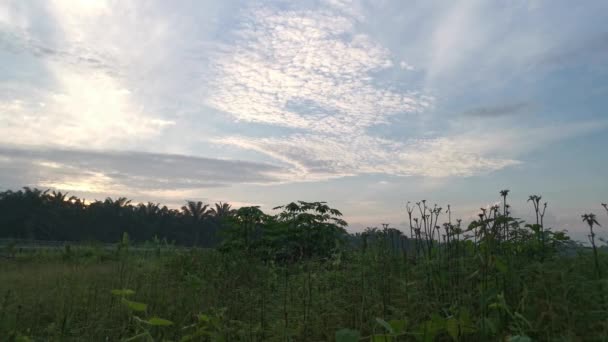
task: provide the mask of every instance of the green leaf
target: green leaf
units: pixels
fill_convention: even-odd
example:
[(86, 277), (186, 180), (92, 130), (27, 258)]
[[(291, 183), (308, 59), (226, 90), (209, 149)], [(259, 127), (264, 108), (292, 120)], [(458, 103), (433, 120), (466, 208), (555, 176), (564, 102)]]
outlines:
[(392, 327), (394, 335), (395, 334), (400, 334), (404, 332), (405, 332), (407, 325), (407, 320), (403, 319), (404, 320), (391, 320), (388, 322), (391, 327)]
[(453, 339), (457, 341), (458, 340), (459, 332), (459, 324), (458, 320), (452, 317), (446, 320), (446, 329), (448, 333)]
[(445, 329), (446, 323), (445, 319), (440, 316), (436, 314), (432, 314), (430, 319), (422, 323), (418, 329), (418, 334), (419, 332), (420, 337), (416, 339), (426, 341), (434, 341), (436, 336), (444, 329)]
[(360, 339), (360, 335), (359, 331), (350, 329), (339, 329), (335, 334), (335, 336), (336, 342), (356, 342)]
[(495, 265), (497, 270), (501, 273), (507, 273), (508, 271), (508, 267), (501, 259), (497, 258), (495, 260)]
[(470, 280), (474, 278), (478, 275), (480, 271), (478, 270), (475, 271), (466, 278), (468, 280)]
[(389, 333), (394, 334), (394, 331), (392, 326), (384, 320), (380, 318), (376, 318), (376, 322), (383, 326)]
[(113, 295), (120, 296), (129, 296), (135, 294), (135, 291), (130, 289), (114, 289), (110, 291)]
[(460, 308), (459, 311), (459, 318), (460, 330), (462, 334), (471, 333), (475, 332), (476, 331), (471, 320), (469, 312), (466, 308)]
[(173, 325), (173, 322), (162, 318), (157, 317), (153, 317), (144, 322), (150, 325), (155, 326), (168, 326)]
[(17, 342), (33, 342), (34, 340), (27, 336), (26, 336), (19, 334), (18, 336), (14, 337), (14, 340)]
[(432, 314), (431, 317), (429, 328), (431, 333), (435, 336), (441, 331), (445, 328), (445, 319), (440, 316), (437, 314)]
[(147, 307), (147, 304), (138, 302), (130, 301), (122, 297), (121, 302), (128, 306), (131, 310), (140, 312), (145, 311), (146, 311)]
[(497, 331), (496, 324), (490, 319), (486, 317), (487, 318), (483, 318), (484, 325), (485, 331), (486, 333), (495, 334)]
[(473, 324), (471, 322), (470, 314), (467, 308), (459, 308), (459, 318), (460, 324), (465, 325), (469, 325)]
[(389, 335), (381, 334), (383, 335), (372, 335), (370, 339), (371, 342), (391, 342), (393, 341), (393, 337)]
[(145, 331), (141, 333), (124, 340), (122, 341), (126, 342), (130, 342), (133, 341), (140, 340), (140, 338), (144, 337), (149, 336), (149, 333), (146, 331)]
[(503, 306), (499, 303), (492, 303), (488, 305), (488, 308), (493, 309), (499, 309)]
[(511, 342), (532, 342), (532, 339), (527, 336), (516, 335), (514, 336), (509, 337), (508, 341)]
[(421, 324), (417, 330), (418, 335), (417, 333), (416, 339), (419, 341), (430, 341), (430, 342), (434, 341), (435, 335), (436, 335), (432, 330), (432, 323), (429, 319)]

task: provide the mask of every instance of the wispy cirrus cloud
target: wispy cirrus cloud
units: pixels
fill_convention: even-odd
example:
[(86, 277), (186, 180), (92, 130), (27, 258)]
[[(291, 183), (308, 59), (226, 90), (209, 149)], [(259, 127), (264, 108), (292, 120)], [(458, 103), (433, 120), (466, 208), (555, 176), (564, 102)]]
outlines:
[(416, 139), (404, 143), (366, 136), (351, 137), (326, 136), (311, 134), (307, 135), (293, 135), (286, 138), (261, 138), (235, 137), (223, 139), (219, 142), (265, 153), (294, 167), (291, 180), (319, 180), (364, 174), (386, 174), (402, 176), (427, 176), (431, 177), (468, 176), (519, 164), (518, 160), (483, 157), (462, 140), (454, 138)]

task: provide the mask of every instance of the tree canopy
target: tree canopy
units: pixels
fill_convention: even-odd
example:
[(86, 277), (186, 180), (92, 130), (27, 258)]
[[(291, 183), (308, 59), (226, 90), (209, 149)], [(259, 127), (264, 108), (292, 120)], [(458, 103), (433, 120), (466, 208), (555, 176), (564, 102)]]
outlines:
[(234, 209), (227, 203), (206, 204), (200, 201), (188, 201), (178, 210), (152, 202), (135, 204), (125, 197), (109, 198), (88, 203), (83, 199), (60, 192), (27, 188), (21, 190), (0, 192), (0, 238), (11, 238), (35, 240), (116, 242), (126, 233), (135, 243), (162, 238), (179, 245), (203, 247), (214, 247), (221, 246), (223, 250), (236, 250), (268, 257), (279, 257), (292, 260), (317, 256), (327, 256), (344, 242), (347, 234), (344, 228), (347, 224), (338, 210), (331, 208), (324, 202), (306, 202), (300, 201), (274, 208), (282, 211), (275, 215), (266, 214), (259, 207), (253, 206)]

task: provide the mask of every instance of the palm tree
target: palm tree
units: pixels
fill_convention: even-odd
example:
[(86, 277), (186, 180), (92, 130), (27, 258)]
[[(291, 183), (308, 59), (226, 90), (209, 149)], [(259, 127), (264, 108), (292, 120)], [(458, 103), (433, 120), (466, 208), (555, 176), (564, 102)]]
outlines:
[(124, 197), (120, 197), (115, 200), (111, 199), (113, 198), (108, 197), (104, 202), (106, 204), (116, 208), (122, 208), (126, 207), (130, 205), (131, 201)]
[(47, 210), (44, 205), (48, 197), (49, 190), (42, 191), (42, 190), (35, 188), (24, 187), (23, 190), (16, 193), (19, 198), (23, 201), (20, 209), (27, 213), (24, 223), (24, 227), (28, 238), (50, 238), (51, 234), (48, 229)]
[(44, 191), (40, 190), (41, 189), (27, 187), (23, 187), (23, 194), (30, 197), (34, 197), (39, 198), (45, 196), (49, 191), (48, 189)]
[(148, 202), (147, 204), (141, 203), (139, 203), (137, 208), (140, 213), (144, 216), (158, 216), (158, 215), (160, 211), (160, 204), (158, 203)]
[(54, 202), (59, 203), (64, 203), (66, 199), (68, 193), (63, 193), (60, 191), (52, 191), (51, 197), (50, 195), (49, 198), (50, 199)]
[(608, 213), (608, 204), (604, 203), (602, 203), (602, 205), (606, 210)]
[(101, 203), (102, 207), (109, 209), (111, 213), (120, 217), (124, 216), (126, 213), (130, 212), (132, 208), (131, 201), (124, 197), (120, 197), (114, 200), (108, 196), (103, 203)]
[(184, 216), (188, 217), (194, 229), (195, 235), (195, 239), (194, 244), (195, 246), (199, 244), (200, 229), (197, 226), (204, 220), (211, 216), (211, 212), (208, 204), (204, 204), (200, 201), (196, 202), (192, 201), (187, 201), (187, 205), (182, 206), (182, 211)]
[(68, 193), (63, 193), (60, 191), (52, 191), (51, 195), (47, 197), (50, 203), (59, 207), (62, 207), (68, 204), (72, 204), (72, 202), (78, 199), (74, 196), (67, 197)]
[(187, 201), (187, 205), (182, 206), (182, 211), (184, 216), (192, 218), (192, 222), (198, 222), (211, 216), (211, 212), (208, 204), (204, 204), (200, 201), (196, 202), (192, 201)]
[(220, 203), (215, 203), (215, 208), (212, 208), (209, 210), (211, 215), (212, 216), (218, 219), (223, 219), (221, 218), (232, 216), (235, 212), (235, 211), (229, 203), (218, 202)]

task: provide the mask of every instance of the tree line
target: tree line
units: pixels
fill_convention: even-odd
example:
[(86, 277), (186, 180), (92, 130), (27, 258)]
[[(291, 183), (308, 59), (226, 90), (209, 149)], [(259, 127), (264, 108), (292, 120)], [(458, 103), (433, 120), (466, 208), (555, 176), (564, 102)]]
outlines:
[[(424, 201), (405, 205), (409, 224), (409, 236), (385, 223), (381, 229), (371, 227), (360, 233), (348, 234), (345, 229), (347, 223), (341, 218), (342, 213), (323, 202), (310, 202), (298, 201), (274, 208), (280, 212), (274, 215), (264, 213), (257, 205), (235, 209), (230, 204), (221, 202), (211, 205), (188, 200), (180, 209), (172, 209), (153, 202), (134, 204), (124, 197), (86, 203), (83, 199), (61, 192), (25, 187), (21, 190), (0, 192), (0, 238), (113, 243), (119, 241), (125, 232), (134, 243), (163, 239), (171, 244), (209, 248), (217, 247), (225, 251), (238, 251), (253, 256), (296, 260), (314, 257), (328, 257), (348, 247), (366, 249), (372, 247), (399, 253), (409, 253), (410, 257), (425, 256), (429, 259), (460, 250), (462, 243), (478, 246), (483, 237), (490, 236), (489, 241), (498, 246), (516, 245), (542, 257), (550, 249), (571, 242), (565, 232), (545, 227), (544, 218), (547, 203), (541, 203), (541, 196), (533, 195), (528, 200), (533, 206), (536, 222), (529, 224), (511, 216), (510, 206), (507, 202), (508, 189), (500, 192), (502, 203), (489, 208), (482, 208), (478, 219), (463, 228), (461, 220), (452, 221), (450, 206), (445, 210), (436, 205), (430, 206)], [(590, 225), (590, 242), (596, 250), (595, 233)], [(441, 214), (447, 215), (447, 222), (439, 224)], [(592, 219), (584, 220), (597, 226), (594, 214)], [(602, 205), (608, 212), (608, 205)]]
[(346, 243), (350, 237), (344, 228), (348, 225), (341, 217), (341, 212), (328, 206), (325, 202), (294, 202), (274, 208), (282, 211), (275, 215), (266, 214), (257, 206), (234, 209), (230, 204), (221, 202), (210, 205), (202, 202), (188, 201), (178, 211), (153, 202), (134, 204), (124, 196), (116, 199), (108, 198), (87, 203), (83, 199), (61, 192), (25, 187), (21, 190), (0, 192), (0, 238), (58, 241), (71, 241), (112, 243), (120, 241), (124, 233), (135, 243), (163, 239), (171, 244), (209, 248), (218, 247), (225, 251), (236, 251), (263, 257), (280, 257), (294, 260), (316, 256), (328, 256)]
[(218, 233), (222, 226), (222, 221), (236, 211), (229, 204), (220, 202), (212, 206), (201, 202), (187, 201), (181, 209), (172, 209), (153, 202), (135, 204), (123, 196), (115, 199), (109, 198), (88, 203), (82, 199), (62, 192), (26, 187), (18, 191), (8, 190), (0, 193), (0, 238), (72, 241), (92, 241), (110, 243), (118, 241), (125, 231), (133, 241), (140, 242), (151, 240), (155, 238), (164, 238), (173, 243), (188, 246), (212, 247), (218, 243)]

